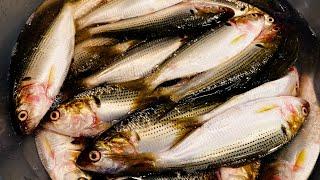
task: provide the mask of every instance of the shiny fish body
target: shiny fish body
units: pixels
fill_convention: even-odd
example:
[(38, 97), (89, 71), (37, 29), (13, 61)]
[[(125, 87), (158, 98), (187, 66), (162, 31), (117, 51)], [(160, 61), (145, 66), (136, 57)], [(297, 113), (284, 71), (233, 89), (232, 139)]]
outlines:
[(214, 96), (216, 92), (220, 89), (230, 89), (232, 92), (234, 89), (246, 87), (245, 85), (249, 83), (251, 79), (262, 73), (264, 68), (268, 66), (266, 65), (275, 59), (273, 57), (279, 46), (281, 41), (281, 37), (277, 26), (273, 25), (265, 29), (260, 36), (241, 52), (223, 64), (212, 69), (197, 76), (192, 79), (187, 83), (183, 85), (176, 91), (171, 95), (171, 99), (177, 101), (184, 98), (207, 96)]
[(177, 143), (189, 133), (193, 130), (201, 125), (202, 123), (196, 119), (195, 121), (193, 118), (204, 114), (209, 112), (222, 103), (218, 102), (206, 102), (202, 100), (197, 100), (184, 103), (178, 103), (173, 109), (168, 112), (161, 118), (156, 121), (154, 121), (152, 125), (147, 125), (140, 129), (133, 129), (139, 136), (140, 140), (136, 149), (140, 152), (159, 152), (167, 150)]
[(66, 135), (74, 137), (85, 136), (94, 136), (105, 130), (120, 120), (121, 117), (126, 116), (129, 112), (134, 110), (137, 106), (137, 102), (139, 95), (139, 91), (133, 91), (114, 86), (104, 85), (84, 92), (76, 96), (69, 101), (58, 106), (56, 109), (49, 113), (48, 121), (43, 126), (48, 129)]
[(215, 6), (209, 3), (204, 3), (200, 2), (196, 3), (186, 2), (181, 3), (168, 8), (154, 13), (139, 17), (129, 19), (117, 22), (99, 26), (90, 28), (86, 32), (91, 36), (103, 33), (110, 34), (114, 33), (123, 35), (124, 34), (133, 35), (137, 34), (141, 34), (145, 35), (146, 33), (153, 34), (161, 33), (167, 35), (174, 33), (190, 31), (190, 30), (199, 29), (203, 27), (211, 27), (218, 24), (222, 20), (226, 20), (233, 17), (234, 13), (231, 9), (225, 8), (221, 6)]
[(100, 68), (107, 67), (113, 63), (118, 56), (120, 56), (128, 50), (140, 42), (135, 40), (130, 40), (118, 43), (119, 44), (111, 45), (117, 40), (111, 40), (104, 43), (106, 44), (102, 44), (106, 39), (91, 39), (79, 44), (75, 48), (74, 60), (70, 67), (69, 76), (75, 78), (83, 78), (97, 72)]
[[(58, 94), (67, 74), (71, 61), (73, 55), (75, 30), (73, 18), (73, 10), (70, 4), (61, 5), (53, 3), (48, 7), (39, 7), (37, 11), (32, 15), (27, 24), (24, 31), (20, 36), (16, 47), (13, 53), (10, 74), (13, 90), (13, 110), (14, 108), (13, 117), (18, 125), (23, 134), (29, 134), (33, 131), (50, 107), (56, 95)], [(52, 17), (52, 14), (56, 14), (55, 18)]]
[[(77, 163), (82, 169), (97, 172), (111, 174), (115, 174), (127, 172), (136, 173), (140, 171), (178, 169), (204, 169), (210, 165), (216, 166), (235, 165), (242, 162), (243, 157), (236, 154), (234, 150), (230, 150), (234, 154), (214, 154), (204, 158), (206, 152), (219, 152), (229, 148), (228, 144), (236, 143), (233, 146), (241, 151), (245, 152), (251, 149), (254, 154), (245, 154), (245, 159), (249, 160), (254, 157), (259, 157), (271, 153), (289, 141), (297, 132), (308, 113), (308, 104), (306, 101), (292, 97), (283, 97), (279, 98), (271, 98), (252, 102), (232, 108), (224, 113), (212, 119), (193, 132), (184, 139), (167, 151), (162, 151), (155, 153), (150, 151), (150, 149), (145, 152), (138, 150), (144, 148), (139, 146), (142, 139), (138, 131), (142, 124), (128, 123), (131, 121), (121, 121), (117, 126), (113, 126), (111, 131), (107, 131), (98, 138), (93, 146), (88, 148), (82, 152), (77, 161)], [(168, 111), (168, 109), (153, 108), (141, 112), (147, 114), (156, 115), (157, 118), (161, 117), (161, 112)], [(237, 146), (237, 141), (240, 137), (244, 142), (252, 143), (253, 146)], [(148, 123), (147, 119), (139, 117), (136, 121), (142, 121), (150, 126), (154, 123)], [(256, 143), (268, 143), (264, 146)], [(123, 128), (119, 132), (119, 127)], [(201, 164), (201, 158), (204, 160)], [(273, 139), (270, 143), (270, 138)]]
[[(243, 94), (236, 96), (225, 102), (224, 103), (224, 99), (220, 100), (211, 101), (198, 99), (178, 103), (175, 108), (166, 114), (160, 121), (170, 120), (172, 122), (180, 122), (182, 128), (177, 128), (173, 126), (163, 126), (164, 129), (158, 132), (149, 142), (145, 142), (145, 144), (158, 149), (164, 149), (164, 147), (170, 147), (169, 145), (175, 144), (172, 142), (178, 142), (177, 137), (184, 137), (188, 133), (198, 126), (202, 124), (230, 108), (237, 105), (254, 100), (263, 98), (283, 96), (296, 96), (298, 91), (299, 83), (299, 78), (297, 70), (294, 68), (292, 68), (288, 75), (278, 80), (266, 83)], [(165, 142), (168, 144), (162, 143), (160, 144), (159, 142)], [(160, 132), (163, 132), (162, 136)]]
[(320, 149), (320, 140), (319, 129), (320, 125), (319, 120), (320, 114), (320, 110), (318, 102), (315, 91), (315, 85), (313, 80), (315, 77), (311, 74), (303, 74), (301, 78), (301, 85), (300, 96), (306, 99), (310, 102), (310, 114), (300, 132), (295, 139), (282, 149), (273, 156), (268, 158), (267, 164), (263, 166), (263, 170), (260, 178), (264, 180), (271, 179), (288, 180), (286, 179), (295, 180), (308, 179), (310, 175), (314, 168), (315, 163), (316, 164)]
[(309, 112), (309, 104), (307, 101), (293, 97), (278, 97), (276, 98), (270, 98), (249, 102), (230, 109), (212, 119), (196, 130), (174, 147), (167, 151), (161, 153), (156, 156), (155, 167), (162, 169), (183, 169), (187, 170), (194, 169), (205, 169), (209, 167), (213, 167), (231, 165), (235, 165), (249, 160), (253, 158), (262, 157), (273, 152), (291, 140), (296, 134), (303, 123)]
[[(208, 70), (228, 61), (231, 58), (239, 53), (244, 49), (259, 35), (263, 28), (265, 23), (263, 15), (257, 14), (252, 14), (243, 17), (239, 17), (231, 20), (217, 29), (210, 31), (203, 35), (197, 40), (182, 47), (176, 54), (176, 55), (169, 59), (164, 64), (159, 67), (157, 71), (148, 78), (145, 83), (147, 87), (151, 90), (155, 89), (159, 85), (164, 82), (180, 78), (189, 77)], [(225, 53), (225, 49), (228, 49), (228, 53)]]
[(159, 39), (143, 44), (142, 45), (132, 49), (122, 56), (115, 63), (104, 69), (82, 80), (82, 85), (86, 87), (94, 87), (102, 83), (118, 83), (131, 81), (139, 79), (144, 77), (147, 75), (172, 54), (184, 43), (184, 39), (177, 37), (172, 38), (167, 38)]
[(103, 3), (111, 1), (112, 0), (77, 0), (77, 1), (73, 3), (74, 11), (74, 19), (78, 19), (86, 15), (91, 12), (96, 8)]
[(37, 133), (35, 140), (39, 156), (43, 165), (47, 171), (51, 179), (54, 180), (79, 179), (88, 180), (92, 179), (89, 175), (78, 168), (75, 162), (77, 157), (84, 148), (84, 143), (78, 142), (73, 138), (66, 136), (60, 135), (52, 132), (48, 130), (43, 129)]
[(210, 112), (203, 115), (204, 116), (198, 117), (199, 122), (200, 121), (205, 121), (214, 117), (234, 106), (247, 102), (257, 99), (272, 97), (285, 96), (297, 96), (299, 89), (299, 76), (298, 72), (296, 68), (291, 68), (289, 74), (277, 80), (266, 83), (259, 86), (251, 90), (239, 95), (232, 98)]
[(181, 0), (164, 0), (160, 1), (156, 0), (114, 0), (101, 5), (101, 6), (77, 21), (78, 27), (76, 28), (81, 29), (95, 24), (104, 23), (109, 23), (118, 21), (123, 19), (127, 19), (140, 16), (149, 14), (174, 5), (183, 1)]

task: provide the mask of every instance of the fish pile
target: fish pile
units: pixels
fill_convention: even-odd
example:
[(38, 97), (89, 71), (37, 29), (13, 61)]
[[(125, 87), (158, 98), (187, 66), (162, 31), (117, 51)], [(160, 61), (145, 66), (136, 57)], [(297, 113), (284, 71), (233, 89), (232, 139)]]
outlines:
[[(294, 65), (299, 47), (299, 41), (295, 33), (283, 22), (257, 7), (246, 2), (235, 0), (80, 0), (73, 1), (55, 0), (46, 0), (30, 17), (14, 48), (10, 70), (12, 122), (17, 132), (22, 135), (29, 135), (34, 133), (39, 156), (50, 177), (59, 180), (69, 179), (88, 180), (93, 178), (126, 179), (256, 179), (259, 174), (262, 158), (275, 152), (281, 152), (284, 145), (288, 149), (309, 115), (316, 111), (310, 103), (299, 96), (300, 91), (298, 70)], [(266, 177), (271, 176), (266, 171)]]

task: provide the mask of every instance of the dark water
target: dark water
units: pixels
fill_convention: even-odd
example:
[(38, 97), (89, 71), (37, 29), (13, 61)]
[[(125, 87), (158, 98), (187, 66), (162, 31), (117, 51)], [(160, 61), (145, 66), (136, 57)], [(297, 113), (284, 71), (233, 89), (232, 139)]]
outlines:
[[(5, 180), (36, 179), (49, 179), (38, 158), (32, 135), (23, 139), (14, 135), (9, 120), (8, 98), (7, 96), (8, 90), (7, 71), (9, 66), (11, 50), (14, 45), (21, 28), (22, 28), (28, 17), (32, 12), (43, 0), (0, 0), (0, 180), (5, 179)], [(309, 23), (314, 34), (320, 33), (320, 0), (288, 0), (306, 19)], [(299, 62), (303, 70), (309, 73), (312, 72), (316, 72), (316, 79), (320, 79), (320, 67), (316, 64), (320, 65), (317, 61), (318, 59), (313, 59), (306, 56), (306, 60), (303, 62)], [(318, 159), (317, 165), (310, 179), (320, 179), (320, 159)], [(320, 84), (315, 82), (318, 94), (320, 94)], [(313, 44), (308, 44), (307, 48), (312, 48)], [(319, 53), (316, 51), (307, 51), (310, 53)]]

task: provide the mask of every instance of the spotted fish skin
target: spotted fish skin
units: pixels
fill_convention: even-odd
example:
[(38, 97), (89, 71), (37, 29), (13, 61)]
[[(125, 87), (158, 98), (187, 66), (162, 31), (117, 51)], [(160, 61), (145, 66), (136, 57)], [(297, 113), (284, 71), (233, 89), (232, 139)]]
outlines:
[[(153, 124), (141, 115), (146, 114), (154, 115), (153, 117), (161, 118), (161, 112), (166, 113), (170, 111), (164, 106), (160, 108), (153, 107), (138, 113), (138, 119), (134, 121), (121, 121), (117, 126), (113, 126), (111, 130), (106, 132), (96, 139), (95, 144), (82, 152), (77, 161), (78, 164), (82, 169), (97, 172), (111, 174), (115, 174), (128, 172), (133, 173), (149, 171), (166, 170), (170, 169), (175, 170), (205, 169), (209, 166), (217, 167), (235, 165), (243, 163), (241, 154), (245, 154), (246, 161), (269, 154), (288, 142), (295, 135), (302, 124), (309, 111), (308, 102), (299, 98), (291, 97), (277, 97), (253, 101), (230, 109), (224, 113), (211, 119), (168, 150), (157, 152), (151, 152), (149, 148), (143, 151), (140, 145), (141, 141), (145, 140), (138, 131), (147, 128), (141, 128), (141, 124), (131, 123), (142, 121), (149, 126)], [(92, 160), (92, 154), (100, 158)], [(239, 143), (243, 143), (248, 145), (239, 145)], [(238, 154), (237, 150), (243, 152)], [(227, 151), (231, 153), (222, 153)]]
[(95, 27), (91, 27), (80, 33), (86, 33), (91, 37), (98, 34), (101, 34), (113, 36), (117, 35), (136, 36), (157, 36), (183, 34), (193, 32), (196, 28), (198, 32), (202, 29), (209, 29), (216, 26), (221, 22), (229, 19), (233, 17), (234, 13), (232, 9), (227, 8), (223, 6), (217, 6), (210, 3), (202, 2), (183, 2), (178, 4), (160, 11), (140, 17), (132, 18), (113, 23), (102, 25)]
[[(155, 168), (166, 169), (204, 169), (211, 167), (234, 165), (248, 161), (253, 158), (262, 157), (273, 152), (291, 140), (297, 133), (299, 129), (308, 115), (310, 106), (307, 101), (294, 97), (275, 97), (249, 102), (230, 109), (219, 115), (213, 118), (196, 130), (174, 147), (167, 151), (157, 155), (155, 163)], [(212, 144), (207, 142), (214, 142)]]

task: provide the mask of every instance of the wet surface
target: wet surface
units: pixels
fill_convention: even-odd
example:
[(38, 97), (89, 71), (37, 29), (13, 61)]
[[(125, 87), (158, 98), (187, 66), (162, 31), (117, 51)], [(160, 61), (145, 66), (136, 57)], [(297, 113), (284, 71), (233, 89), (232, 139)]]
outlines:
[[(5, 180), (10, 179), (18, 180), (23, 179), (49, 179), (38, 158), (34, 142), (34, 138), (31, 136), (23, 138), (18, 137), (13, 133), (9, 119), (8, 96), (7, 97), (8, 90), (7, 71), (9, 66), (11, 50), (14, 45), (21, 28), (22, 28), (29, 16), (33, 11), (43, 0), (0, 0), (0, 180), (5, 179)], [(320, 33), (320, 0), (289, 0), (297, 9), (307, 19), (315, 33)], [(320, 179), (320, 159), (318, 159), (317, 165), (310, 179)], [(320, 67), (317, 71), (315, 79), (320, 79)], [(318, 83), (315, 83), (318, 92), (320, 93), (320, 88)]]

